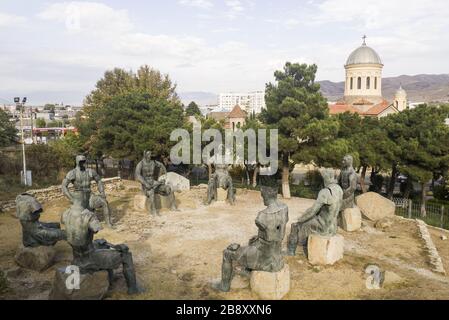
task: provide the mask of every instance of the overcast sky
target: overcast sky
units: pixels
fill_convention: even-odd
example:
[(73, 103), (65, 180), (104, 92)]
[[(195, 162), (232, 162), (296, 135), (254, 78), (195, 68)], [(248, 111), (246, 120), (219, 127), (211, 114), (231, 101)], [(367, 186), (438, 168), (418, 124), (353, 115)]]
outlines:
[(104, 1), (0, 0), (0, 103), (11, 100), (14, 95), (28, 95), (30, 103), (61, 102), (79, 105), (107, 68), (120, 67), (134, 70), (144, 63), (169, 74), (178, 85), (178, 92), (201, 91), (217, 93), (224, 91), (263, 90), (266, 82), (273, 81), (273, 72), (287, 61), (318, 63), (318, 80), (342, 81), (344, 77), (343, 66), (348, 55), (361, 44), (363, 33), (368, 35), (367, 43), (380, 54), (385, 64), (384, 76), (427, 73), (449, 73), (449, 2), (445, 0), (296, 0), (175, 0), (155, 1), (148, 0)]

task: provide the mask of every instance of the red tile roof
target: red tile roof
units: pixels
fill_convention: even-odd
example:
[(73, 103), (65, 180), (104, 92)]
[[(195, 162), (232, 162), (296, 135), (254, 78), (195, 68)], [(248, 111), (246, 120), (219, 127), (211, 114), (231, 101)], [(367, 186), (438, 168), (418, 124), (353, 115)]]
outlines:
[(384, 100), (382, 102), (374, 106), (364, 113), (365, 115), (370, 116), (376, 116), (380, 114), (390, 107), (391, 106), (392, 106), (388, 101)]
[(358, 100), (352, 104), (355, 105), (372, 105), (375, 103), (369, 102), (371, 101), (364, 99), (366, 98), (361, 98), (363, 99)]
[(337, 103), (338, 104), (331, 105), (329, 106), (329, 110), (331, 115), (335, 115), (347, 112), (354, 113), (361, 113), (359, 110), (350, 105)]
[(245, 112), (241, 109), (239, 105), (236, 105), (233, 110), (232, 110), (228, 116), (228, 118), (246, 118), (247, 116), (246, 112)]
[[(350, 105), (340, 102), (329, 106), (329, 111), (331, 115), (335, 115), (347, 112), (356, 113), (360, 114), (362, 116), (377, 116), (383, 112), (390, 107), (395, 107), (387, 101), (385, 99), (380, 103), (372, 107), (367, 111), (365, 113), (353, 106), (362, 102), (362, 99), (353, 104), (355, 105)], [(369, 102), (363, 105), (373, 104), (367, 100), (363, 100), (363, 102)]]

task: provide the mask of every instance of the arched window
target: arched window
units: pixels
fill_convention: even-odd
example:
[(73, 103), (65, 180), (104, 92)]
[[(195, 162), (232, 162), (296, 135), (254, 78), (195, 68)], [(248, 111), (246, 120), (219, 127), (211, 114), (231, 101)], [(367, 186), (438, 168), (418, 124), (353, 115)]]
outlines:
[(351, 77), (350, 80), (350, 90), (353, 90), (353, 77)]
[(367, 77), (366, 82), (366, 89), (368, 89), (369, 91), (371, 84), (370, 77)]
[(375, 76), (374, 83), (375, 81), (374, 85), (374, 89), (377, 90), (377, 86), (378, 78), (376, 77)]
[(357, 89), (360, 90), (361, 90), (362, 85), (362, 81), (361, 77), (358, 77), (357, 82)]

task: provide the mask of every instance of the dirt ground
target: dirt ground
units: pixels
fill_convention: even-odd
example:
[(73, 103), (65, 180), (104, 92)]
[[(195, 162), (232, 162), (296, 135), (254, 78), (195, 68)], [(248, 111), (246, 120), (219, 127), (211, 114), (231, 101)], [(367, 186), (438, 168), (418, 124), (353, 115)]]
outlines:
[[(131, 297), (125, 294), (126, 286), (120, 270), (116, 270), (116, 280), (106, 299), (258, 299), (249, 288), (234, 289), (229, 293), (218, 293), (210, 288), (210, 282), (220, 277), (223, 250), (231, 243), (245, 244), (257, 231), (254, 221), (258, 212), (264, 208), (259, 192), (238, 190), (236, 206), (231, 206), (225, 203), (215, 203), (208, 207), (203, 204), (207, 189), (199, 188), (177, 194), (180, 205), (180, 212), (162, 211), (162, 217), (152, 218), (145, 212), (136, 211), (133, 207), (133, 197), (141, 191), (135, 182), (125, 181), (126, 190), (107, 194), (113, 213), (115, 228), (102, 230), (96, 237), (106, 239), (112, 243), (127, 243), (132, 251), (139, 280), (148, 290), (143, 294)], [(299, 249), (297, 257), (286, 257), (291, 273), (291, 291), (284, 299), (449, 299), (449, 277), (436, 274), (432, 272), (415, 222), (397, 218), (393, 226), (385, 232), (375, 229), (372, 224), (365, 221), (363, 229), (353, 234), (338, 230), (345, 238), (345, 258), (334, 266), (318, 267), (311, 266)], [(57, 253), (56, 264), (42, 273), (30, 271), (17, 267), (14, 261), (14, 255), (21, 239), (20, 225), (11, 212), (0, 215), (0, 269), (8, 273), (8, 290), (0, 295), (0, 299), (47, 299), (56, 267), (65, 267), (71, 262), (71, 249), (67, 243), (61, 242), (56, 245)], [(385, 271), (392, 272), (400, 278), (394, 283), (386, 282), (380, 290), (367, 290), (365, 268), (373, 263)], [(65, 199), (44, 204), (43, 221), (59, 221), (60, 214), (70, 205)], [(289, 226), (312, 204), (312, 200), (295, 198), (283, 201), (289, 206)], [(449, 272), (449, 240), (444, 241), (440, 239), (441, 232), (429, 229), (446, 268)]]

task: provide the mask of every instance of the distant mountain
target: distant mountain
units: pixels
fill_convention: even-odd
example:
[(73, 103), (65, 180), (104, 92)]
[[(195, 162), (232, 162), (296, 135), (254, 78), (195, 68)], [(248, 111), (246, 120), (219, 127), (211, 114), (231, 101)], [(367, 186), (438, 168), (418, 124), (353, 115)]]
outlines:
[[(389, 100), (393, 99), (395, 93), (400, 85), (407, 91), (408, 99), (412, 102), (427, 102), (436, 101), (445, 102), (449, 101), (449, 74), (433, 75), (427, 75), (423, 74), (413, 76), (403, 75), (396, 77), (383, 78), (382, 83), (382, 93), (385, 98)], [(320, 81), (322, 93), (331, 101), (335, 101), (343, 97), (344, 93), (344, 82), (333, 82), (325, 80), (327, 81)]]
[(183, 104), (186, 105), (193, 101), (199, 105), (202, 106), (218, 104), (218, 95), (213, 93), (207, 92), (182, 92), (178, 94)]

